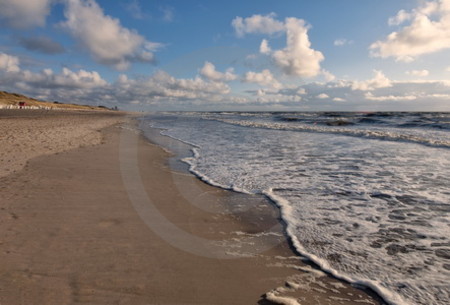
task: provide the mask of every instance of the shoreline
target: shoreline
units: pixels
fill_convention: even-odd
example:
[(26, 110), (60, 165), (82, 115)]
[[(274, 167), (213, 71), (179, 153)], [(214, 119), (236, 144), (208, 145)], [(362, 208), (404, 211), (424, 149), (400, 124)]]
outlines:
[[(243, 196), (257, 196), (264, 197), (267, 203), (276, 209), (278, 213), (277, 220), (282, 227), (282, 233), (289, 248), (292, 252), (292, 254), (299, 257), (303, 263), (321, 272), (324, 272), (327, 276), (358, 288), (371, 296), (381, 304), (386, 304), (385, 301), (377, 291), (378, 286), (373, 287), (372, 283), (365, 284), (357, 282), (353, 282), (345, 276), (337, 275), (333, 271), (323, 267), (307, 254), (303, 253), (295, 244), (298, 243), (288, 232), (288, 224), (282, 215), (282, 213), (284, 206), (271, 194), (266, 193), (258, 194), (252, 194), (233, 189), (234, 188), (228, 188), (209, 180), (200, 173), (193, 169), (190, 163), (179, 160), (188, 167), (181, 169), (174, 164), (169, 165), (172, 170), (184, 172), (193, 176), (202, 182), (213, 187), (229, 192), (239, 194)], [(147, 136), (140, 123), (140, 129), (146, 139), (152, 143), (171, 153), (169, 148), (164, 145), (171, 146), (170, 142), (180, 142), (190, 147), (191, 157), (194, 153), (192, 149), (196, 147), (195, 145), (183, 141), (160, 133), (166, 129), (150, 127), (151, 132)], [(172, 157), (178, 159), (183, 158), (180, 156)], [(161, 138), (169, 139), (167, 141), (161, 140)]]
[[(244, 208), (250, 197), (215, 188), (194, 177), (168, 169), (168, 154), (160, 147), (150, 143), (134, 130), (128, 128), (108, 127), (101, 130), (102, 141), (95, 145), (88, 145), (54, 154), (35, 157), (21, 170), (1, 178), (1, 196), (6, 199), (1, 203), (0, 240), (0, 302), (7, 304), (68, 304), (84, 303), (97, 304), (113, 303), (128, 304), (271, 304), (267, 300), (282, 302), (313, 304), (357, 304), (364, 300), (373, 304), (378, 303), (362, 291), (330, 277), (300, 262), (301, 258), (293, 256), (287, 240), (253, 257), (236, 256), (242, 249), (243, 237), (250, 237), (263, 243), (268, 240), (260, 234), (278, 222), (274, 208), (265, 199), (251, 197), (258, 214)], [(213, 241), (235, 250), (233, 259), (220, 259), (195, 255), (171, 245), (147, 226), (130, 201), (130, 195), (123, 185), (123, 171), (119, 154), (120, 138), (137, 136), (138, 163), (141, 182), (158, 211), (176, 227), (195, 236)], [(203, 210), (212, 206), (217, 210)]]
[[(326, 135), (296, 130), (296, 126), (307, 126), (317, 118), (322, 121), (333, 120), (333, 115), (318, 113), (313, 115), (295, 112), (277, 115), (230, 113), (192, 113), (161, 113), (149, 114), (147, 124), (166, 129), (165, 134), (194, 145), (194, 154), (186, 159), (205, 181), (245, 192), (275, 194), (285, 208), (283, 213), (298, 248), (307, 258), (309, 253), (325, 269), (357, 285), (371, 287), (389, 304), (409, 304), (447, 303), (448, 255), (448, 238), (446, 232), (447, 195), (442, 187), (448, 171), (447, 149), (406, 143), (400, 139), (393, 143), (390, 138), (376, 141), (363, 137), (355, 139), (341, 132)], [(388, 134), (423, 138), (438, 139), (445, 134), (445, 114), (418, 116), (406, 113), (399, 116), (381, 114), (377, 122), (361, 120), (355, 127), (355, 131), (363, 131), (372, 126), (376, 129), (381, 128)], [(297, 118), (299, 123), (288, 123), (294, 127), (279, 132), (279, 121), (287, 117)], [(401, 126), (407, 122), (421, 128), (405, 129)], [(357, 121), (362, 117), (354, 114), (348, 120)]]

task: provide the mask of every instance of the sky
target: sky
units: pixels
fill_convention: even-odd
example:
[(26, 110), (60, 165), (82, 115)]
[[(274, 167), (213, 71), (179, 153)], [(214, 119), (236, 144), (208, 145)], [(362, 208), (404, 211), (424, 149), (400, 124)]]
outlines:
[(115, 107), (126, 110), (145, 111), (175, 110), (194, 111), (450, 111), (450, 0), (260, 0), (256, 1), (176, 0), (0, 0), (0, 90), (24, 94), (43, 100)]

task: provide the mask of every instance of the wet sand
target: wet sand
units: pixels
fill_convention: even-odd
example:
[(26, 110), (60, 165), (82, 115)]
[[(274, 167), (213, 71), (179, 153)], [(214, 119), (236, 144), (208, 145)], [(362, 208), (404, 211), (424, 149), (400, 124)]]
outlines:
[[(28, 160), (22, 169), (0, 178), (0, 304), (259, 304), (272, 304), (268, 299), (283, 304), (380, 304), (362, 291), (328, 276), (304, 263), (292, 250), (284, 236), (277, 209), (263, 197), (242, 195), (212, 187), (189, 175), (171, 170), (168, 166), (168, 153), (144, 139), (135, 129), (133, 123), (105, 125), (99, 133), (101, 139), (75, 148), (70, 146), (56, 154), (45, 153)], [(72, 135), (65, 133), (66, 140)]]

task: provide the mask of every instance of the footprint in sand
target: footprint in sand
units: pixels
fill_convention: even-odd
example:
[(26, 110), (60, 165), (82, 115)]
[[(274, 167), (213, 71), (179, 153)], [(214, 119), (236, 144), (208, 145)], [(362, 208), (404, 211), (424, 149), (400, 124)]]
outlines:
[(121, 220), (117, 219), (107, 219), (100, 221), (98, 224), (99, 227), (103, 228), (107, 228), (112, 226), (121, 224), (122, 222)]

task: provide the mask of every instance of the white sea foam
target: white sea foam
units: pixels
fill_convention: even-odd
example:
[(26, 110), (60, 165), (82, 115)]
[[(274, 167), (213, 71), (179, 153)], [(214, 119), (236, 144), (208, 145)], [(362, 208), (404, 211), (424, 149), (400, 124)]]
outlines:
[(288, 305), (301, 305), (298, 301), (297, 299), (290, 297), (286, 297), (277, 295), (276, 292), (268, 292), (266, 295), (266, 299), (277, 304)]

